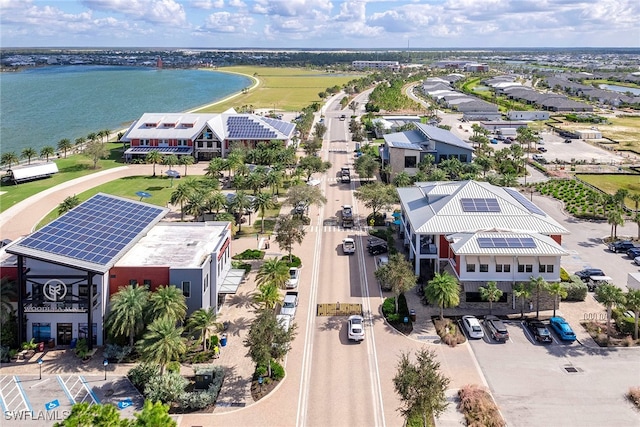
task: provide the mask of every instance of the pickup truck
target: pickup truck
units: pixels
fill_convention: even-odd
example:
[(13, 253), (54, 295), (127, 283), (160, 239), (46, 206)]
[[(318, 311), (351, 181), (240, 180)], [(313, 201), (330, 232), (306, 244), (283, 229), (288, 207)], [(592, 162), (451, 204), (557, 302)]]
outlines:
[(298, 291), (290, 291), (286, 292), (280, 312), (281, 315), (286, 315), (293, 319), (295, 315), (298, 303)]
[(354, 254), (355, 252), (355, 243), (354, 239), (350, 238), (345, 238), (342, 243), (342, 247), (344, 255)]

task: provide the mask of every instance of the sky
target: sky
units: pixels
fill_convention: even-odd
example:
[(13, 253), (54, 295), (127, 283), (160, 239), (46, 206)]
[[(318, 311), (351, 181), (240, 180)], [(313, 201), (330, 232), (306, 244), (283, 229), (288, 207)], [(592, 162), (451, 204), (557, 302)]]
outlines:
[(563, 47), (640, 47), (640, 0), (302, 0), (0, 0), (0, 47), (155, 47), (178, 48), (246, 48), (383, 49)]

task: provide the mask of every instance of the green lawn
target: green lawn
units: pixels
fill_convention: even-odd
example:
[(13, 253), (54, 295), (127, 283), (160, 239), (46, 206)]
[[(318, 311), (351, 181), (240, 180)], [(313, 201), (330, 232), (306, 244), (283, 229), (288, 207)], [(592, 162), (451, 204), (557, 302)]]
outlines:
[(198, 112), (222, 112), (230, 108), (238, 108), (246, 105), (255, 108), (267, 108), (285, 111), (300, 111), (305, 107), (313, 103), (322, 101), (318, 94), (328, 88), (335, 86), (340, 86), (352, 80), (359, 78), (362, 74), (347, 75), (326, 73), (320, 70), (314, 70), (298, 68), (238, 67), (223, 67), (216, 71), (233, 72), (254, 76), (260, 80), (260, 86), (256, 89), (240, 95), (228, 101), (198, 110)]
[[(636, 193), (640, 194), (640, 175), (602, 175), (582, 174), (578, 174), (575, 176), (609, 194), (615, 194), (620, 189), (624, 189), (628, 190), (630, 194)], [(635, 203), (627, 197), (625, 201), (626, 206), (632, 209), (635, 209)]]
[(5, 193), (0, 195), (0, 212), (4, 211), (19, 202), (33, 195), (67, 181), (103, 170), (121, 166), (124, 165), (119, 160), (122, 155), (122, 144), (118, 143), (109, 143), (110, 158), (98, 161), (97, 169), (93, 169), (93, 163), (91, 159), (79, 154), (71, 155), (54, 160), (60, 172), (47, 179), (37, 180), (16, 185), (6, 184), (8, 185), (0, 184), (0, 190)]

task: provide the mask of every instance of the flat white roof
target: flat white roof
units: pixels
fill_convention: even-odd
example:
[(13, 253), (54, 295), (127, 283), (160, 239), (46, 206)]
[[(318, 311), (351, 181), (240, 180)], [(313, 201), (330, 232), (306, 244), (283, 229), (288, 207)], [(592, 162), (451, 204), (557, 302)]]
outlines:
[(159, 222), (143, 238), (116, 263), (114, 267), (131, 266), (170, 266), (174, 268), (191, 268), (200, 266), (206, 257), (212, 253), (221, 243), (229, 226), (229, 222)]

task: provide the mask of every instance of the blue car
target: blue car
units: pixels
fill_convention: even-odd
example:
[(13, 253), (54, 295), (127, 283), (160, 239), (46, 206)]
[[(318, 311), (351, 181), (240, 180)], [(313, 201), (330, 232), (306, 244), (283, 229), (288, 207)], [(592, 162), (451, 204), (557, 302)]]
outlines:
[(563, 317), (550, 317), (550, 325), (556, 333), (557, 333), (561, 340), (566, 341), (576, 341), (576, 336), (574, 332), (570, 326)]

